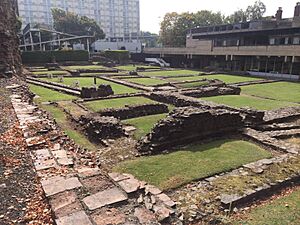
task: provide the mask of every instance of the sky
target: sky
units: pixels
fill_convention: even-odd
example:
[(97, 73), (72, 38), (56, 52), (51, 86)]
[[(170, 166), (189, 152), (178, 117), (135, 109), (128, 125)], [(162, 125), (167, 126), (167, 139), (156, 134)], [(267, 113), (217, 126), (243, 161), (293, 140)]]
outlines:
[[(194, 12), (202, 10), (209, 10), (217, 12), (219, 11), (226, 15), (230, 15), (235, 11), (239, 9), (245, 9), (249, 5), (254, 4), (255, 0), (140, 0), (141, 28), (142, 31), (149, 31), (154, 33), (158, 33), (160, 28), (160, 23), (166, 13), (171, 12)], [(265, 4), (267, 8), (266, 16), (274, 15), (279, 7), (283, 7), (283, 18), (293, 17), (294, 8), (296, 4), (299, 0), (262, 0)]]

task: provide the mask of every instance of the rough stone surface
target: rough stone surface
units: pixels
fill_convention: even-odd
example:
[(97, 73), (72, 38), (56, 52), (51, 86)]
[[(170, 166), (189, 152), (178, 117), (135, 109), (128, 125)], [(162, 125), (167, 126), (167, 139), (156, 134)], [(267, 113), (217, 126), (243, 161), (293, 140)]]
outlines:
[(129, 178), (131, 179), (126, 179), (118, 182), (118, 184), (125, 192), (129, 194), (130, 193), (136, 192), (140, 187), (140, 181), (134, 178)]
[(75, 213), (74, 213), (70, 215), (63, 217), (60, 218), (56, 220), (56, 224), (59, 225), (93, 225), (92, 223), (84, 211), (80, 211)]
[(170, 113), (168, 117), (160, 121), (153, 129), (150, 133), (140, 140), (137, 146), (140, 152), (148, 152), (155, 153), (177, 145), (188, 144), (195, 140), (199, 141), (203, 138), (217, 136), (236, 132), (243, 127), (242, 117), (236, 112), (231, 112), (223, 109), (215, 110), (205, 110), (193, 107), (184, 107), (182, 108), (177, 108)]
[(105, 97), (111, 95), (115, 94), (114, 93), (110, 85), (104, 85), (102, 84), (98, 86), (98, 88), (93, 87), (87, 88), (89, 87), (83, 87), (81, 91), (81, 98), (90, 98)]
[(149, 210), (145, 208), (136, 208), (134, 214), (138, 219), (141, 224), (150, 224), (152, 221), (152, 223), (156, 222), (156, 218), (154, 213)]
[(89, 209), (90, 210), (94, 210), (102, 207), (105, 206), (121, 202), (127, 200), (127, 196), (119, 189), (115, 187), (95, 194), (87, 197), (82, 200)]
[(114, 208), (112, 208), (99, 213), (96, 213), (92, 215), (93, 221), (98, 225), (120, 225), (125, 223), (126, 221), (126, 215), (118, 210)]

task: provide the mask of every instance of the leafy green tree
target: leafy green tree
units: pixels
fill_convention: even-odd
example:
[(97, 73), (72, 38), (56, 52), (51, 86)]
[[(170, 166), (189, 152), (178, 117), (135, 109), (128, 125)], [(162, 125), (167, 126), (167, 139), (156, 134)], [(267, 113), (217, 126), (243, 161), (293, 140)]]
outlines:
[(96, 40), (97, 39), (101, 39), (105, 38), (105, 35), (103, 31), (97, 23), (96, 21), (85, 16), (81, 17), (76, 14), (70, 12), (66, 12), (63, 10), (55, 8), (56, 9), (52, 9), (52, 14), (54, 22), (54, 29), (58, 31), (66, 33), (80, 36), (87, 35), (94, 36)]
[(258, 20), (262, 19), (266, 11), (266, 6), (263, 2), (259, 1), (256, 1), (254, 4), (247, 7), (246, 10), (240, 9), (236, 11), (231, 15), (228, 18), (227, 16), (227, 21), (230, 23), (236, 23), (249, 21), (254, 20)]
[(160, 36), (160, 42), (165, 46), (180, 47), (185, 46), (186, 40), (186, 32), (190, 29), (199, 26), (216, 25), (224, 23), (225, 18), (220, 12), (216, 13), (207, 10), (203, 10), (196, 13), (190, 13), (186, 12), (186, 13), (179, 14), (175, 12), (171, 13), (167, 13), (161, 23)]

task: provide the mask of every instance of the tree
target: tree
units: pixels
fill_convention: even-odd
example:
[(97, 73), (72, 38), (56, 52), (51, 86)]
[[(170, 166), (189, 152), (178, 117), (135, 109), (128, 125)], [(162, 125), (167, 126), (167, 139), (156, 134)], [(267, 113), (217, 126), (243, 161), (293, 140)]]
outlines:
[(247, 20), (255, 20), (262, 19), (262, 18), (266, 11), (266, 6), (263, 2), (259, 1), (256, 1), (253, 6), (248, 6), (246, 10)]
[(246, 10), (240, 9), (236, 11), (231, 15), (228, 18), (227, 16), (227, 21), (230, 23), (236, 23), (262, 19), (266, 11), (266, 7), (264, 3), (260, 1), (256, 1), (254, 4), (247, 7)]
[(103, 31), (97, 23), (96, 21), (85, 16), (81, 17), (76, 14), (70, 12), (66, 12), (63, 10), (55, 8), (56, 9), (52, 9), (52, 14), (54, 22), (54, 29), (58, 31), (70, 34), (81, 36), (85, 35), (94, 36), (96, 40), (97, 39), (101, 39), (105, 38), (105, 35)]
[(160, 36), (160, 41), (164, 46), (168, 46), (179, 47), (185, 46), (186, 38), (186, 32), (190, 29), (199, 26), (216, 25), (224, 23), (224, 16), (220, 12), (216, 13), (210, 11), (204, 10), (196, 13), (190, 13), (186, 12), (186, 13), (179, 14), (175, 12), (171, 13), (167, 13), (161, 23)]

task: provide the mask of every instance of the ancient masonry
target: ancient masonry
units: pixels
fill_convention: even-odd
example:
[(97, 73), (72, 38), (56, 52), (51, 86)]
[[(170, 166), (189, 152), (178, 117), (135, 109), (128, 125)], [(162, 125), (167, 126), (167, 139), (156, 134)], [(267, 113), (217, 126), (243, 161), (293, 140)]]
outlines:
[(112, 224), (164, 224), (176, 223), (176, 207), (175, 202), (160, 190), (155, 187), (137, 179), (130, 174), (106, 173), (102, 171), (96, 166), (95, 161), (90, 153), (77, 149), (72, 151), (70, 147), (66, 147), (67, 139), (53, 121), (46, 113), (33, 105), (18, 90), (22, 88), (19, 84), (7, 87), (15, 93), (11, 96), (13, 106), (19, 121), (19, 125), (23, 132), (28, 148), (31, 153), (35, 168), (39, 177), (40, 177), (43, 189), (53, 211), (56, 224), (61, 225), (73, 224), (74, 225), (90, 225), (95, 224), (99, 225)]
[(18, 45), (18, 38), (16, 34), (17, 30), (16, 29), (16, 14), (17, 2), (14, 0), (1, 0), (0, 3), (0, 75), (5, 73), (10, 76), (13, 74), (17, 74), (21, 69), (21, 59), (19, 54)]

